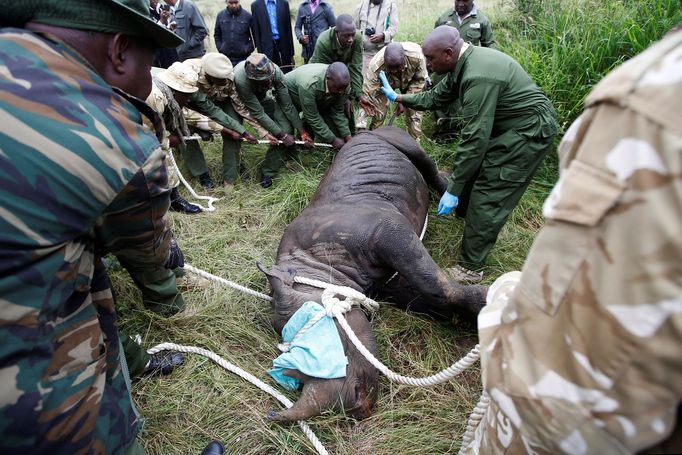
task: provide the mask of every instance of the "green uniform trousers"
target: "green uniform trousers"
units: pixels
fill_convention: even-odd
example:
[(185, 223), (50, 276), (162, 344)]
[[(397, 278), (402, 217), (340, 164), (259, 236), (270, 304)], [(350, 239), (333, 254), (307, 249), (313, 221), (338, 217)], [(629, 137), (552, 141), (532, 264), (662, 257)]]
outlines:
[[(151, 270), (137, 267), (124, 260), (120, 260), (121, 264), (128, 272), (142, 294), (142, 300), (145, 308), (160, 314), (168, 316), (178, 313), (184, 309), (185, 303), (182, 294), (178, 291), (176, 278), (185, 274), (182, 269), (169, 270), (163, 268), (156, 270)], [(121, 333), (121, 341), (131, 377), (135, 377), (143, 371), (149, 361), (150, 357), (141, 345), (133, 340), (129, 334)]]
[[(240, 156), (241, 142), (223, 138), (222, 151), (222, 177), (223, 181), (233, 183), (236, 181)], [(198, 140), (191, 140), (186, 142), (184, 146), (180, 146), (181, 155), (186, 166), (192, 175), (196, 177), (208, 172), (208, 168), (205, 157)], [(227, 115), (242, 123), (243, 119), (234, 109), (229, 101), (218, 105)]]
[(480, 270), (484, 265), (486, 259), (508, 217), (520, 200), (551, 145), (556, 134), (556, 124), (552, 121), (544, 129), (537, 123), (532, 126), (532, 130), (543, 129), (545, 133), (539, 134), (522, 129), (508, 131), (490, 140), (488, 149), (476, 176), (464, 187), (456, 213), (465, 218), (465, 227), (458, 264), (470, 270)]
[[(240, 160), (241, 142), (223, 138), (222, 151), (222, 178), (224, 182), (233, 183), (237, 180)], [(226, 112), (224, 113), (241, 123), (243, 123), (243, 119), (234, 109), (231, 103), (226, 103), (219, 106)]]
[[(296, 156), (296, 147), (286, 147), (282, 145), (268, 147), (262, 167), (262, 175), (273, 177), (281, 167), (286, 156), (291, 158)], [(293, 126), (275, 100), (267, 96), (261, 103), (265, 111), (280, 127), (286, 134), (292, 134), (294, 129)]]
[(123, 333), (119, 329), (121, 343), (131, 378), (134, 378), (142, 373), (149, 362), (150, 356), (142, 346), (133, 339), (129, 334)]
[(205, 157), (201, 149), (199, 140), (190, 140), (182, 144), (178, 147), (184, 163), (187, 168), (194, 177), (201, 175), (208, 172), (208, 168), (206, 162)]

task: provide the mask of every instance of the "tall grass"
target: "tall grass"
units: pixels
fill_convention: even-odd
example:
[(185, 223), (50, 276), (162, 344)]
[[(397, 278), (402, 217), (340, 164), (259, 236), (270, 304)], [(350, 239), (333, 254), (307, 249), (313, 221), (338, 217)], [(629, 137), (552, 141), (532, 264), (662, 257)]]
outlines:
[(682, 20), (682, 13), (679, 0), (636, 1), (630, 0), (514, 0), (506, 14), (499, 16), (496, 25), (501, 50), (515, 57), (551, 98), (556, 108), (562, 126), (567, 127), (581, 111), (584, 98), (594, 85), (616, 66), (642, 51)]
[[(516, 58), (556, 105), (562, 125), (567, 126), (580, 110), (585, 94), (610, 68), (639, 51), (666, 32), (680, 17), (679, 1), (563, 0), (476, 1), (492, 19), (499, 48)], [(264, 420), (268, 410), (279, 407), (276, 401), (249, 384), (198, 356), (188, 356), (187, 362), (169, 377), (144, 379), (134, 383), (133, 394), (146, 420), (141, 439), (148, 453), (156, 455), (195, 454), (212, 438), (225, 442), (229, 454), (291, 454), (314, 453), (298, 427), (273, 424)], [(255, 267), (256, 262), (272, 265), (283, 230), (308, 202), (333, 156), (326, 150), (303, 152), (297, 161), (289, 162), (278, 175), (272, 188), (264, 190), (257, 184), (265, 147), (244, 145), (242, 155), (250, 176), (228, 194), (218, 190), (218, 211), (194, 216), (168, 214), (174, 231), (189, 263), (264, 293), (268, 290), (267, 280)], [(382, 380), (374, 416), (362, 422), (356, 422), (330, 412), (309, 422), (331, 454), (433, 454), (456, 453), (466, 421), (480, 393), (480, 376), (476, 366), (455, 381), (429, 389), (416, 389)], [(183, 313), (166, 319), (141, 308), (139, 293), (124, 271), (116, 270), (111, 274), (124, 329), (142, 335), (144, 346), (169, 341), (208, 348), (266, 381), (279, 339), (270, 325), (271, 305), (220, 286), (198, 287), (190, 283), (183, 292), (188, 305)], [(381, 360), (404, 375), (423, 376), (448, 366), (467, 352), (477, 341), (474, 328), (461, 323), (441, 324), (384, 305), (373, 321)], [(487, 284), (503, 272), (520, 268), (542, 222), (541, 205), (556, 179), (556, 159), (549, 158), (539, 172), (501, 233), (488, 259)], [(433, 195), (425, 244), (436, 262), (443, 268), (456, 262), (463, 226), (461, 219), (434, 216), (439, 195)], [(422, 41), (441, 12), (452, 6), (452, 0), (396, 0), (400, 15), (399, 40)], [(427, 115), (422, 146), (444, 170), (454, 161), (455, 145), (441, 145), (428, 140), (433, 124)], [(220, 141), (203, 145), (212, 175), (220, 176)], [(225, 7), (222, 0), (196, 0), (212, 29), (216, 12)], [(353, 12), (359, 0), (331, 0), (337, 14)], [(190, 175), (178, 159), (185, 177)], [(297, 393), (285, 393), (293, 401)]]

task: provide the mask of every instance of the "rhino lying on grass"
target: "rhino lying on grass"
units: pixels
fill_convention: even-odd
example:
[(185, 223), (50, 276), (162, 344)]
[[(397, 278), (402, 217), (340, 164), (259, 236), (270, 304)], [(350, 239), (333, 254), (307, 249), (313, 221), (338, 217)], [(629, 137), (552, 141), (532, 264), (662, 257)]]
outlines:
[[(321, 302), (322, 289), (294, 282), (294, 277), (299, 276), (353, 288), (366, 294), (377, 295), (413, 309), (447, 315), (459, 310), (476, 315), (485, 302), (485, 286), (462, 286), (447, 276), (433, 260), (419, 240), (429, 205), (429, 185), (441, 194), (445, 191), (446, 181), (437, 171), (435, 164), (406, 132), (396, 128), (384, 128), (373, 132), (358, 135), (340, 150), (322, 180), (310, 203), (286, 229), (277, 252), (277, 263), (270, 271), (260, 268), (267, 276), (273, 290), (274, 326), (279, 333), (295, 312), (307, 301)], [(278, 421), (303, 420), (332, 408), (345, 411), (347, 415), (359, 419), (369, 417), (377, 397), (378, 371), (370, 365), (349, 341), (342, 329), (338, 328), (347, 361), (345, 377), (326, 379), (312, 377), (295, 370), (285, 370), (285, 374), (304, 382), (300, 399), (288, 410), (269, 413), (268, 418)], [(376, 344), (369, 321), (362, 310), (355, 308), (344, 316), (362, 342), (376, 357)], [(387, 283), (396, 271), (399, 276)]]

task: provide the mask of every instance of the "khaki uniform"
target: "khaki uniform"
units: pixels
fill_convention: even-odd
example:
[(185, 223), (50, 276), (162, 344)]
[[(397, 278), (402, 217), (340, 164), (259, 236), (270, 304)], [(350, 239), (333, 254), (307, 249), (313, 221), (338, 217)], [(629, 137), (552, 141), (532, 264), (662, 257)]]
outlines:
[[(426, 61), (419, 44), (409, 42), (400, 43), (405, 51), (405, 65), (400, 79), (386, 72), (387, 79), (392, 87), (404, 94), (413, 93), (419, 93), (423, 91), (425, 80), (428, 74), (426, 67)], [(388, 108), (388, 99), (378, 91), (381, 85), (379, 78), (380, 71), (385, 71), (384, 57), (385, 48), (382, 48), (372, 59), (367, 70), (364, 75), (363, 91), (370, 99), (377, 111), (372, 120), (371, 129), (376, 129), (383, 125)], [(406, 109), (406, 123), (408, 132), (414, 139), (419, 140), (421, 133), (421, 123), (422, 115), (421, 111)], [(360, 110), (356, 124), (357, 128), (367, 128), (367, 115), (363, 109)]]
[[(362, 34), (363, 46), (363, 61), (362, 70), (364, 75), (372, 58), (382, 49), (395, 38), (398, 30), (398, 14), (395, 2), (384, 0), (379, 4), (375, 5), (369, 0), (363, 0), (357, 7), (354, 15), (356, 28)], [(370, 42), (370, 36), (365, 33), (366, 27), (373, 27), (376, 34), (384, 33), (384, 42), (374, 43)]]
[[(152, 84), (152, 90), (145, 102), (160, 115), (163, 116), (168, 101), (163, 93), (158, 88), (155, 84)], [(175, 165), (166, 157), (166, 167), (168, 174), (168, 184), (169, 188), (177, 188), (179, 185), (178, 171)], [(162, 144), (162, 148), (166, 154), (170, 148), (167, 137), (165, 138)]]
[(675, 412), (682, 398), (682, 156), (682, 110), (679, 103), (682, 88), (682, 32), (678, 30), (607, 76), (586, 99), (586, 110), (568, 130), (559, 148), (562, 175), (544, 206), (547, 225), (540, 231), (523, 269), (522, 277), (507, 305), (493, 303), (479, 314), (479, 330), (484, 387), (492, 401), (466, 453), (626, 454), (644, 450), (666, 439), (675, 428)]

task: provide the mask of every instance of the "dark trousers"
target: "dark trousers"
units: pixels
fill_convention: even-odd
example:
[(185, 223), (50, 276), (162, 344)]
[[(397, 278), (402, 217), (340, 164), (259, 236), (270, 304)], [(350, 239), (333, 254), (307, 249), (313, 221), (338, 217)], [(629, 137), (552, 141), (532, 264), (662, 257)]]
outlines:
[(283, 73), (287, 73), (293, 69), (294, 65), (293, 66), (292, 56), (286, 55), (283, 54), (280, 44), (280, 40), (273, 40), (273, 50), (272, 54), (271, 59), (275, 64), (279, 66)]

